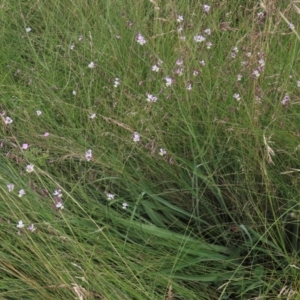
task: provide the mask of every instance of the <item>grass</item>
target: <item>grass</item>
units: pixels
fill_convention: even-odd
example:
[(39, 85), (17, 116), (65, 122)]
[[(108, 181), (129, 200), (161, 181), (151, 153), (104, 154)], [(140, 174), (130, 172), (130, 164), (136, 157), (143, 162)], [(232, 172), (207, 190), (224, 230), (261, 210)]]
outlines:
[[(188, 299), (298, 299), (300, 258), (299, 253), (299, 131), (300, 51), (297, 2), (225, 0), (221, 1), (126, 1), (20, 1), (3, 1), (0, 8), (1, 20), (0, 109), (2, 121), (0, 129), (0, 181), (1, 235), (0, 298), (5, 299), (162, 299), (167, 300)], [(146, 39), (144, 46), (138, 43), (138, 33)], [(207, 40), (197, 43), (194, 38), (200, 34)], [(148, 94), (158, 98), (156, 102), (147, 101)], [(25, 171), (28, 165), (34, 166), (33, 172)], [(210, 6), (209, 12), (204, 12), (204, 3)], [(21, 188), (26, 192), (21, 198), (18, 194)], [(169, 87), (166, 77), (173, 79)], [(158, 72), (151, 70), (155, 64)], [(183, 21), (176, 20), (182, 15)]]

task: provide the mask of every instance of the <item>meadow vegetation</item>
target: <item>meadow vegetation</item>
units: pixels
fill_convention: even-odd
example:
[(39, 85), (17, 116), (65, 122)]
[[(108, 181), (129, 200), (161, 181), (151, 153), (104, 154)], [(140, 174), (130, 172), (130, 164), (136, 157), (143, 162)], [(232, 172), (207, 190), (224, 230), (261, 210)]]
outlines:
[(3, 0), (0, 6), (1, 21), (0, 80), (0, 212), (0, 299), (24, 299), (191, 300), (300, 299), (298, 295), (300, 279), (299, 235), (300, 207), (299, 191), (300, 107), (300, 70), (299, 1), (261, 0), (169, 0), (105, 0), (37, 0), (33, 1)]

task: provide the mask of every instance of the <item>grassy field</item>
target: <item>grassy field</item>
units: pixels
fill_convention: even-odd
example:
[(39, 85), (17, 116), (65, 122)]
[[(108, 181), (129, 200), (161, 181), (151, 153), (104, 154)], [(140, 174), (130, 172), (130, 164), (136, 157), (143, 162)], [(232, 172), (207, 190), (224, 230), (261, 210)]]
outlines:
[(300, 64), (299, 1), (263, 0), (187, 0), (183, 1), (141, 0), (71, 0), (3, 0), (1, 4), (0, 97), (0, 299), (20, 299), (193, 300), (299, 299), (300, 277), (299, 235), (300, 217), (299, 179), (300, 163)]

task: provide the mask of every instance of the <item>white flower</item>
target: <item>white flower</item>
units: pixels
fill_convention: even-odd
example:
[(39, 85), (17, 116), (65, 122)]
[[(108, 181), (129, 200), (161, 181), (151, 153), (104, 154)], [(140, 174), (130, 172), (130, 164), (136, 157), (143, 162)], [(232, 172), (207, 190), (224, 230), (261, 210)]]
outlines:
[(186, 87), (186, 90), (192, 90), (192, 86), (190, 82)]
[(152, 71), (157, 72), (159, 72), (160, 69), (159, 66), (155, 65), (152, 66)]
[(72, 93), (75, 97), (77, 93), (77, 91), (75, 90), (73, 90)]
[(88, 151), (87, 149), (85, 156), (87, 161), (90, 161), (92, 158), (92, 151), (90, 148)]
[(242, 74), (238, 74), (237, 76), (237, 80), (240, 81), (241, 81), (242, 77)]
[(232, 96), (238, 101), (242, 100), (241, 99), (240, 95), (237, 93), (236, 93)]
[(118, 87), (120, 84), (119, 78), (115, 78), (114, 85), (114, 87)]
[(53, 195), (58, 197), (59, 198), (63, 197), (62, 196), (61, 189), (58, 189), (54, 191)]
[(178, 28), (177, 31), (179, 33), (181, 33), (182, 32), (184, 28), (182, 26)]
[(252, 74), (256, 77), (258, 78), (260, 76), (260, 72), (258, 70), (254, 70)]
[(10, 117), (6, 117), (5, 120), (5, 124), (11, 124), (13, 121)]
[(75, 46), (74, 44), (71, 44), (69, 47), (70, 50), (74, 50)]
[(36, 111), (37, 116), (39, 116), (43, 113), (39, 110)]
[(128, 209), (126, 208), (130, 205), (128, 203), (124, 202), (122, 205), (123, 210), (124, 209)]
[(149, 102), (156, 102), (157, 101), (157, 97), (152, 95), (148, 93), (147, 94), (147, 99), (145, 99)]
[(96, 117), (96, 113), (92, 113), (89, 117), (90, 119), (94, 119)]
[(32, 29), (30, 27), (26, 27), (26, 32), (29, 33)]
[(7, 185), (8, 191), (11, 192), (14, 190), (14, 184), (11, 183)]
[(21, 189), (19, 192), (19, 195), (17, 196), (21, 197), (26, 194), (24, 190), (25, 189)]
[(211, 30), (212, 29), (208, 28), (204, 30), (204, 33), (208, 35), (211, 35)]
[(62, 201), (57, 201), (56, 206), (55, 204), (56, 208), (61, 209), (65, 208), (64, 207), (62, 203)]
[(26, 225), (24, 225), (22, 220), (19, 220), (18, 225), (16, 227), (21, 229)]
[(176, 65), (181, 66), (183, 65), (183, 61), (181, 58), (177, 59), (176, 64)]
[(92, 62), (87, 66), (92, 69), (96, 67), (95, 66), (94, 62)]
[(28, 231), (34, 232), (36, 229), (34, 226), (33, 222), (32, 224), (30, 224), (27, 228)]
[(183, 68), (180, 68), (175, 71), (175, 72), (178, 76), (182, 76), (183, 74)]
[(210, 49), (212, 45), (212, 43), (210, 42), (208, 42), (206, 43), (207, 49)]
[(134, 142), (139, 142), (140, 140), (140, 135), (136, 132), (134, 132), (133, 137), (132, 137)]
[(281, 103), (282, 103), (283, 106), (286, 106), (290, 104), (290, 99), (289, 95), (285, 95)]
[(193, 71), (193, 76), (196, 76), (200, 73), (196, 70)]
[(203, 36), (201, 35), (195, 35), (197, 36), (193, 36), (195, 37), (193, 38), (195, 42), (203, 42), (207, 39)]
[(265, 62), (263, 58), (258, 61), (260, 65), (261, 66), (265, 66)]
[(160, 149), (159, 155), (163, 156), (167, 154), (167, 151), (165, 149), (161, 148)]
[(173, 79), (170, 77), (168, 76), (163, 79), (166, 81), (166, 86), (171, 86), (173, 82)]
[(113, 200), (115, 196), (114, 194), (110, 193), (106, 193), (107, 199), (108, 200)]
[(199, 63), (203, 66), (207, 65), (206, 64), (204, 60), (201, 60)]
[(204, 4), (203, 9), (205, 13), (209, 13), (210, 7), (209, 5), (205, 5)]
[(26, 172), (30, 173), (34, 171), (34, 165), (30, 164), (26, 166)]
[(289, 28), (292, 30), (296, 29), (295, 28), (295, 26), (291, 23), (289, 23)]
[(184, 20), (183, 16), (181, 15), (180, 14), (177, 18), (177, 22), (180, 23)]
[(233, 52), (238, 53), (239, 51), (237, 46), (236, 45), (233, 49), (232, 48)]
[(251, 57), (252, 55), (252, 53), (251, 52), (247, 52), (246, 55), (247, 57)]
[(146, 39), (141, 35), (143, 34), (138, 33), (136, 36), (136, 40), (140, 45), (144, 45), (146, 43)]
[(298, 80), (297, 83), (297, 87), (300, 87), (300, 80)]
[(184, 41), (186, 40), (186, 36), (180, 36), (180, 38), (183, 42)]

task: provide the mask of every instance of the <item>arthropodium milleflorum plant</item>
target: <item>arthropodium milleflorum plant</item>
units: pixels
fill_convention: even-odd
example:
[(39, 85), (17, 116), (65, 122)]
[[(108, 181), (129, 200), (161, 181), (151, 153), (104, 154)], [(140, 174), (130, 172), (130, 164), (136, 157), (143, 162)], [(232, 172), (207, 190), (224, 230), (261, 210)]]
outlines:
[(96, 1), (91, 8), (88, 3), (49, 0), (45, 3), (5, 3), (3, 13), (1, 64), (2, 75), (1, 114), (1, 224), (3, 234), (1, 238), (2, 283), (0, 293), (3, 298), (46, 299), (178, 299), (230, 299), (271, 298), (292, 299), (297, 288), (299, 261), (297, 254), (299, 249), (298, 233), (299, 219), (298, 188), (299, 88), (297, 16), (297, 5), (264, 1), (259, 7), (255, 1), (226, 1), (163, 3), (156, 1), (110, 2)]

